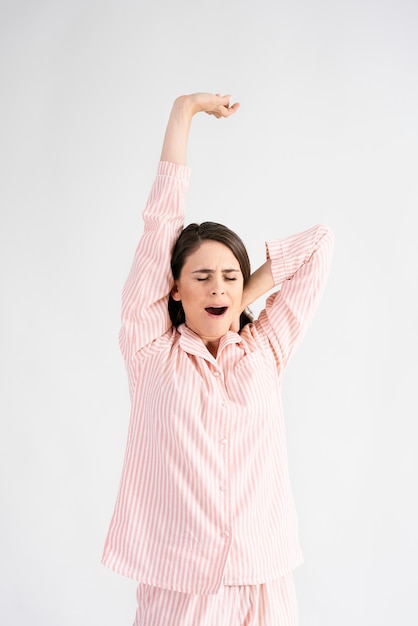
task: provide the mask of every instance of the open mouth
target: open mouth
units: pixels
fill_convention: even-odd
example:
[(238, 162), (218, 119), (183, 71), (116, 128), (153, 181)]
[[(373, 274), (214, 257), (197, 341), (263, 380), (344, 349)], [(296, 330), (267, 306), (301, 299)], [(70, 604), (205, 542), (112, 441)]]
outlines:
[(227, 308), (228, 307), (224, 306), (222, 307), (207, 307), (205, 310), (211, 315), (216, 316), (220, 316), (226, 312)]

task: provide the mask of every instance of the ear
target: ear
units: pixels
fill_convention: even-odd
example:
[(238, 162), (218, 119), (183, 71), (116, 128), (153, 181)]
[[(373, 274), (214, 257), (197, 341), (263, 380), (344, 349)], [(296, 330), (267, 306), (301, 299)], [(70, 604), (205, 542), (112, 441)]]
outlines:
[(177, 284), (175, 283), (171, 291), (171, 296), (173, 300), (180, 302), (181, 300), (180, 294), (179, 293)]

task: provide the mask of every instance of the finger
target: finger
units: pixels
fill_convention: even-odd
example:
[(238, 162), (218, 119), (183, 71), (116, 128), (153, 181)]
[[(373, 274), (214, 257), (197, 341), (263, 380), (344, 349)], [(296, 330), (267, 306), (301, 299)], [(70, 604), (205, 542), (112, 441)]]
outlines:
[(235, 104), (230, 107), (222, 107), (222, 114), (224, 117), (228, 117), (231, 115), (232, 115), (239, 109), (240, 105), (239, 103), (233, 103)]

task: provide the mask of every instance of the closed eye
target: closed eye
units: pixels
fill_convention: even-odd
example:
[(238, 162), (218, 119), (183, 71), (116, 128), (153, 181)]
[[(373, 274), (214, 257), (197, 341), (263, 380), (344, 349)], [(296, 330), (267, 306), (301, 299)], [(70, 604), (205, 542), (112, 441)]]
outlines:
[[(230, 281), (235, 281), (238, 279), (235, 277), (231, 277), (225, 276), (224, 279)], [(200, 282), (208, 280), (208, 277), (204, 277), (206, 278), (196, 278), (196, 280)]]

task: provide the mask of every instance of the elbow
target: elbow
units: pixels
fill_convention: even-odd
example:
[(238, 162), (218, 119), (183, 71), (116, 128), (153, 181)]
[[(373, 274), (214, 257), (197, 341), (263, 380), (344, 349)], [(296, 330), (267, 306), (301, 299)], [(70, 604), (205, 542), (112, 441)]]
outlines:
[(317, 225), (317, 242), (321, 245), (325, 242), (333, 248), (335, 237), (333, 230), (326, 224), (321, 223)]

